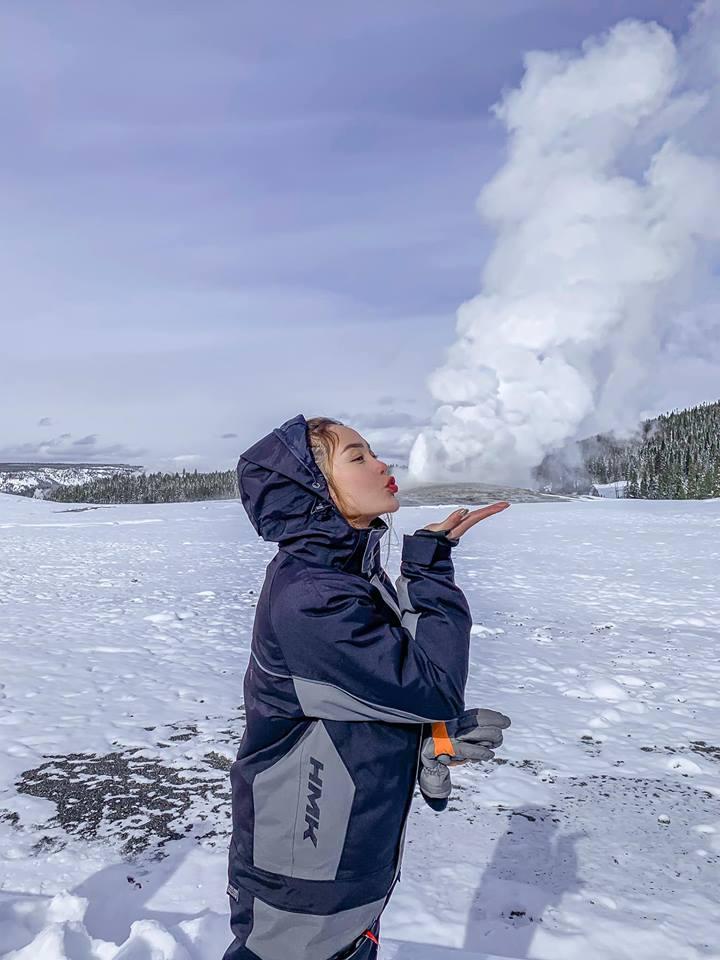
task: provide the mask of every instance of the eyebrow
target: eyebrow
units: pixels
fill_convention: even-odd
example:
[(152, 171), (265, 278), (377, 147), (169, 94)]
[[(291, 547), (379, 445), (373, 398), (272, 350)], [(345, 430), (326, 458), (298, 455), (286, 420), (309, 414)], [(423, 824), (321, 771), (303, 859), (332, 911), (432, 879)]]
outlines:
[(348, 449), (355, 448), (364, 448), (366, 444), (357, 442), (353, 442), (346, 445), (341, 452), (342, 453), (346, 452)]

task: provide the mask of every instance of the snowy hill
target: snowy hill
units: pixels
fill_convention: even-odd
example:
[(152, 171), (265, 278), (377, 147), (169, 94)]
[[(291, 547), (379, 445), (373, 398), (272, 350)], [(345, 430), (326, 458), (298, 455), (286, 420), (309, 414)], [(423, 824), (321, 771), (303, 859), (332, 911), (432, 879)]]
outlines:
[[(717, 875), (720, 862), (720, 602), (716, 585), (720, 538), (720, 501), (597, 500), (518, 504), (472, 529), (453, 552), (457, 575), (475, 619), (466, 705), (500, 708), (514, 722), (494, 762), (453, 768), (453, 792), (447, 810), (436, 814), (417, 796), (411, 813), (400, 881), (381, 920), (381, 960), (490, 960), (494, 957), (552, 960), (703, 960), (718, 955)], [(247, 665), (255, 601), (274, 547), (257, 539), (238, 501), (93, 507), (5, 496), (0, 502), (3, 565), (0, 586), (0, 957), (17, 960), (218, 960), (230, 940), (225, 877), (230, 810), (227, 771), (243, 732), (242, 678)], [(395, 513), (386, 570), (397, 576), (401, 534), (448, 515), (446, 507), (413, 506)]]
[(132, 475), (142, 470), (142, 466), (134, 466), (125, 464), (49, 463), (0, 463), (0, 492), (29, 496), (42, 497), (44, 492), (56, 486), (78, 486), (100, 477), (107, 477), (119, 475)]

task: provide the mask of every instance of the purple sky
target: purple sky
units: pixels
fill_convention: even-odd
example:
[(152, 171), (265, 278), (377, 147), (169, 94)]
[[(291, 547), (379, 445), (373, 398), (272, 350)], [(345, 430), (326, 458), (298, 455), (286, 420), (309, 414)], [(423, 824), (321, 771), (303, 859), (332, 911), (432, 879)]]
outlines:
[[(0, 460), (125, 460), (157, 469), (234, 467), (239, 452), (268, 430), (294, 414), (339, 416), (378, 442), (380, 456), (401, 456), (409, 436), (433, 410), (424, 381), (453, 339), (454, 311), (478, 290), (480, 271), (491, 242), (473, 208), (479, 189), (503, 160), (503, 131), (489, 110), (504, 89), (519, 82), (525, 50), (570, 47), (628, 15), (657, 20), (677, 33), (684, 30), (692, 3), (685, 0), (506, 0), (501, 5), (472, 0), (342, 3), (337, 0), (258, 2), (78, 2), (66, 4), (38, 0), (0, 10), (0, 105), (4, 135), (0, 179), (3, 295)], [(708, 399), (709, 379), (692, 364), (667, 397), (667, 407)]]

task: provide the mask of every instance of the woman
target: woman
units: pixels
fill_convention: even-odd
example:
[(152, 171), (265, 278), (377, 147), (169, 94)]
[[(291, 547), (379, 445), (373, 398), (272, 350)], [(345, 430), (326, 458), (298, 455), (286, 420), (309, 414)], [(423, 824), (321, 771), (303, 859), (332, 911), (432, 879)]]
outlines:
[(357, 432), (330, 418), (305, 419), (301, 413), (270, 432), (241, 455), (237, 469), (242, 503), (257, 533), (280, 546), (268, 568), (256, 608), (250, 660), (243, 682), (247, 725), (231, 772), (233, 824), (228, 873), (233, 941), (223, 960), (369, 960), (376, 957), (380, 916), (398, 880), (408, 814), (417, 777), (429, 802), (447, 795), (448, 763), (490, 757), (510, 720), (492, 711), (465, 711), (463, 694), (467, 675), (471, 616), (465, 596), (455, 584), (450, 550), (474, 523), (509, 506), (504, 502), (473, 512), (455, 511), (445, 520), (404, 536), (398, 592), (380, 564), (379, 543), (389, 526), (378, 515), (398, 510), (394, 480)]

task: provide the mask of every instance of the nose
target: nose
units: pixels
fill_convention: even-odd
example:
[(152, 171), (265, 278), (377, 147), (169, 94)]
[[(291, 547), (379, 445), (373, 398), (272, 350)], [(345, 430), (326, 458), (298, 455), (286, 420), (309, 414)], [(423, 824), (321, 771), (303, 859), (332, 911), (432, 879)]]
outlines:
[(387, 464), (382, 461), (378, 461), (382, 469), (381, 471), (383, 474), (387, 472)]

